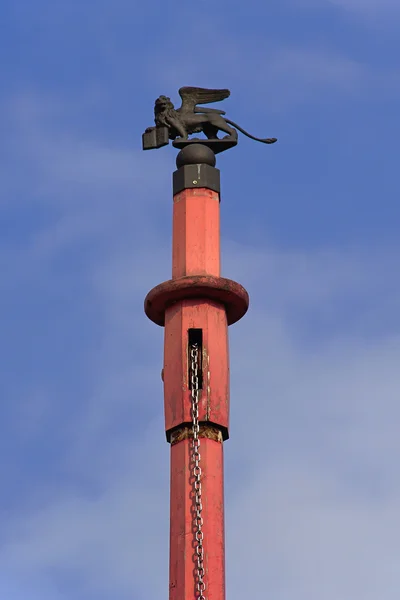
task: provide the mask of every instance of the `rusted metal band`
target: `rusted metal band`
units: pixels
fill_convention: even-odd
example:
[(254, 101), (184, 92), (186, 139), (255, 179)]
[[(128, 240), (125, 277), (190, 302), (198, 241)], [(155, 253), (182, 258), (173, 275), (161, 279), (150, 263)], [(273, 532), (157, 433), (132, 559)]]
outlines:
[[(213, 440), (222, 443), (223, 441), (223, 435), (221, 430), (217, 427), (205, 424), (201, 424), (199, 428), (199, 437)], [(171, 432), (169, 440), (172, 446), (173, 445), (186, 439), (193, 438), (193, 430), (191, 426), (183, 426)]]

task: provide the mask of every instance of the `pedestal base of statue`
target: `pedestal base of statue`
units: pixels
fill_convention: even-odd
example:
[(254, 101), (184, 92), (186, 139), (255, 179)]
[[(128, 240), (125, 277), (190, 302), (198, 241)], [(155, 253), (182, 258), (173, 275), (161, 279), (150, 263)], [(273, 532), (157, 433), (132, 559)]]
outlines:
[(200, 144), (207, 147), (212, 150), (215, 154), (219, 153), (236, 146), (238, 142), (237, 138), (235, 139), (229, 136), (226, 138), (202, 139), (198, 138), (186, 139), (178, 138), (171, 143), (176, 148), (180, 150), (188, 146), (196, 144)]

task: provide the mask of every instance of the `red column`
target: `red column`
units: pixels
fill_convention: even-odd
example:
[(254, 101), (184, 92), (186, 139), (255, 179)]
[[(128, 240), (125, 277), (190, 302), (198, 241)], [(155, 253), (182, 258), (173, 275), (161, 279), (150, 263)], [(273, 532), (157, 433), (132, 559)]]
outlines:
[(223, 440), (228, 439), (229, 419), (229, 382), (228, 325), (235, 322), (245, 314), (248, 306), (248, 296), (243, 287), (232, 281), (220, 277), (219, 171), (214, 168), (215, 160), (213, 155), (214, 163), (196, 164), (180, 159), (179, 168), (174, 175), (173, 232), (173, 254), (172, 279), (154, 288), (145, 299), (145, 311), (149, 318), (165, 328), (163, 381), (166, 435), (171, 447), (170, 538), (170, 600), (192, 600), (198, 597), (195, 553), (193, 447), (189, 344), (194, 338), (199, 344), (201, 377), (201, 388), (199, 392), (199, 409), (203, 532), (204, 538), (205, 596), (207, 600), (225, 600), (224, 499), (223, 472)]

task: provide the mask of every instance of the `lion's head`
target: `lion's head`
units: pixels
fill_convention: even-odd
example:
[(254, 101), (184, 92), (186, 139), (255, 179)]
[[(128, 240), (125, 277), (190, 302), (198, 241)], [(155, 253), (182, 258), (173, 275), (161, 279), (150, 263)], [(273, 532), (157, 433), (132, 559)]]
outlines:
[(168, 97), (161, 95), (156, 99), (154, 108), (155, 114), (163, 113), (163, 112), (174, 109), (174, 106), (169, 97)]
[(179, 118), (177, 113), (174, 108), (174, 106), (169, 97), (161, 95), (155, 102), (154, 110), (155, 122), (157, 126), (167, 126), (170, 130), (170, 139), (174, 139), (176, 137), (176, 133), (171, 126), (171, 122)]

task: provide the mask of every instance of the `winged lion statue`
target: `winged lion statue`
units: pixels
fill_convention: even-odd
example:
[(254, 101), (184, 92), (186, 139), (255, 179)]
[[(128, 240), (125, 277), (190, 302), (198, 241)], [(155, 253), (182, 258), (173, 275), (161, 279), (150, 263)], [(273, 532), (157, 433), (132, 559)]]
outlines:
[[(252, 139), (270, 145), (278, 140), (274, 138), (259, 138), (250, 134), (237, 124), (229, 119), (224, 117), (225, 111), (213, 108), (209, 108), (197, 105), (222, 101), (230, 96), (230, 91), (226, 89), (210, 89), (195, 87), (180, 87), (179, 92), (182, 102), (180, 107), (176, 110), (169, 97), (162, 95), (155, 101), (154, 112), (155, 127), (147, 128), (143, 137), (143, 149), (150, 149), (167, 144), (169, 140), (175, 140), (174, 145), (188, 139), (189, 135), (202, 132), (210, 142), (222, 142), (218, 135), (219, 130), (228, 134), (222, 138), (224, 142), (232, 142), (228, 145), (236, 145), (238, 137), (237, 130)], [(153, 134), (154, 143), (145, 147), (145, 134)], [(156, 141), (155, 134), (161, 133), (161, 140)], [(200, 142), (204, 141), (196, 138), (192, 141)]]

